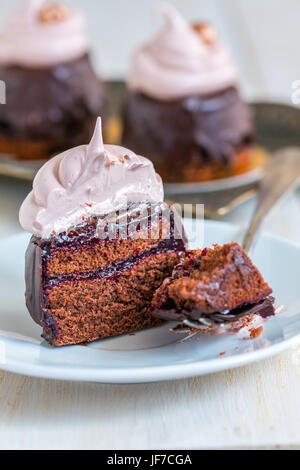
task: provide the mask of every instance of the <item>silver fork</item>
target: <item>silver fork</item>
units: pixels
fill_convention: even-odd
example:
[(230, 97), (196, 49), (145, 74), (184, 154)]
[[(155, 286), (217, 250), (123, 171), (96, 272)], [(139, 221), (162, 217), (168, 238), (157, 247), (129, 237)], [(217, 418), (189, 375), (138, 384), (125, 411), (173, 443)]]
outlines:
[[(256, 208), (244, 237), (242, 244), (245, 251), (251, 256), (261, 227), (264, 220), (271, 210), (275, 208), (279, 201), (296, 187), (300, 178), (300, 148), (292, 147), (290, 148), (285, 148), (273, 154), (265, 167), (263, 176), (258, 191)], [(214, 328), (215, 323), (208, 318), (200, 317), (196, 323), (187, 319), (183, 320), (182, 324), (190, 328), (203, 329), (210, 328)], [(232, 322), (217, 323), (216, 328), (225, 330), (232, 327)]]

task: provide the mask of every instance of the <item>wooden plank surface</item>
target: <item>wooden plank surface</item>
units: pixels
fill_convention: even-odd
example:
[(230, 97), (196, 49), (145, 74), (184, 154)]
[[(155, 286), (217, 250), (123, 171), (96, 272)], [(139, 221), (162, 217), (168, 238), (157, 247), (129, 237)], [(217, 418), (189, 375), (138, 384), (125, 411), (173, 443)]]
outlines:
[(0, 449), (77, 449), (194, 448), (297, 447), (300, 443), (300, 403), (299, 399), (300, 381), (300, 347), (268, 360), (245, 367), (202, 377), (161, 383), (130, 385), (106, 385), (91, 383), (62, 382), (38, 379), (0, 372)]

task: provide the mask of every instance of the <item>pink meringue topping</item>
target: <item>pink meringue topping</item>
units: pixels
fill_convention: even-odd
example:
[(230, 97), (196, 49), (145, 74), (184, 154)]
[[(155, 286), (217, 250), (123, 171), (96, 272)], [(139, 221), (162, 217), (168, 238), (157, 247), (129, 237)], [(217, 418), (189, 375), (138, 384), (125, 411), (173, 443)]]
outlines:
[(154, 98), (162, 100), (170, 100), (194, 94), (203, 95), (218, 91), (236, 83), (236, 72), (226, 49), (219, 41), (216, 34), (214, 34), (211, 26), (209, 32), (211, 40), (207, 40), (207, 33), (202, 35), (198, 32), (188, 23), (184, 19), (173, 6), (163, 3), (159, 8), (165, 18), (165, 27), (151, 43), (138, 50), (134, 57), (128, 81), (129, 89), (142, 92)]
[(89, 144), (73, 148), (50, 159), (38, 172), (33, 183), (33, 189), (23, 203), (20, 209), (19, 219), (23, 228), (41, 238), (47, 238), (53, 233), (58, 234), (80, 223), (90, 216), (106, 214), (118, 210), (128, 202), (163, 202), (163, 186), (160, 176), (156, 174), (153, 165), (149, 160), (122, 147), (111, 145), (104, 145), (102, 140), (101, 119), (98, 118), (93, 136)]
[(85, 27), (85, 22), (83, 16), (77, 11), (67, 7), (62, 7), (67, 14), (61, 19), (50, 21), (42, 21), (41, 15), (44, 8), (51, 6), (43, 0), (27, 0), (13, 12), (7, 22), (4, 30), (0, 38), (0, 64), (11, 65), (18, 65), (37, 68), (51, 66), (73, 60), (87, 52), (88, 48), (88, 42)]

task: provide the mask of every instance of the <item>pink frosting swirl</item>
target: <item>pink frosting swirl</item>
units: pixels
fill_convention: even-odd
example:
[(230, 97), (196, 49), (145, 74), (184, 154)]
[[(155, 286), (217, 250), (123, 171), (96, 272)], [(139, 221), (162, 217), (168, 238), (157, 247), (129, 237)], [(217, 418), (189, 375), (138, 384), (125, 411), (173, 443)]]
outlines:
[(28, 0), (12, 13), (0, 38), (0, 64), (11, 65), (20, 65), (30, 67), (44, 67), (56, 65), (76, 59), (88, 51), (88, 42), (85, 27), (85, 21), (81, 14), (75, 10), (64, 7), (67, 13), (65, 18), (57, 21), (42, 22), (40, 16), (42, 9), (45, 5), (44, 0)]
[(93, 137), (88, 145), (79, 146), (62, 153), (49, 160), (38, 172), (33, 183), (33, 189), (22, 204), (19, 215), (20, 223), (24, 229), (42, 238), (47, 238), (54, 232), (58, 234), (80, 223), (89, 216), (107, 214), (118, 209), (128, 202), (163, 202), (163, 186), (160, 176), (156, 174), (152, 163), (147, 159), (119, 146), (109, 145), (103, 145), (101, 126), (101, 119), (98, 118)]
[(134, 56), (128, 82), (129, 89), (142, 92), (154, 98), (162, 100), (170, 100), (194, 94), (203, 95), (218, 91), (236, 83), (236, 72), (226, 49), (215, 36), (212, 41), (205, 40), (206, 38), (192, 28), (177, 11), (173, 6), (163, 3), (160, 8), (165, 18), (165, 27), (151, 43), (138, 50)]

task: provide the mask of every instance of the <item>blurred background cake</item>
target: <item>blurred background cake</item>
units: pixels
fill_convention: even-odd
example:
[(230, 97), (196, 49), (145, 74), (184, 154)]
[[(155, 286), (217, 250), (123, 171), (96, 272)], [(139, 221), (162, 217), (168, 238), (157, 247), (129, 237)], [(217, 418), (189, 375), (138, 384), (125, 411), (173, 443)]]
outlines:
[(87, 142), (91, 136), (97, 115), (103, 111), (103, 84), (95, 73), (90, 60), (88, 39), (86, 34), (84, 17), (76, 10), (61, 4), (48, 3), (42, 0), (29, 0), (17, 6), (8, 19), (0, 38), (0, 76), (6, 85), (6, 105), (0, 107), (0, 153), (13, 154), (22, 159), (44, 159), (58, 151)]
[(134, 55), (127, 83), (128, 90), (125, 103), (123, 143), (151, 159), (165, 182), (195, 182), (230, 176), (246, 172), (260, 164), (265, 155), (253, 146), (254, 134), (250, 109), (240, 95), (238, 88), (236, 70), (226, 49), (220, 41), (214, 26), (202, 23), (191, 25), (170, 4), (161, 4), (160, 9), (165, 21), (164, 27), (152, 41), (141, 48)]

